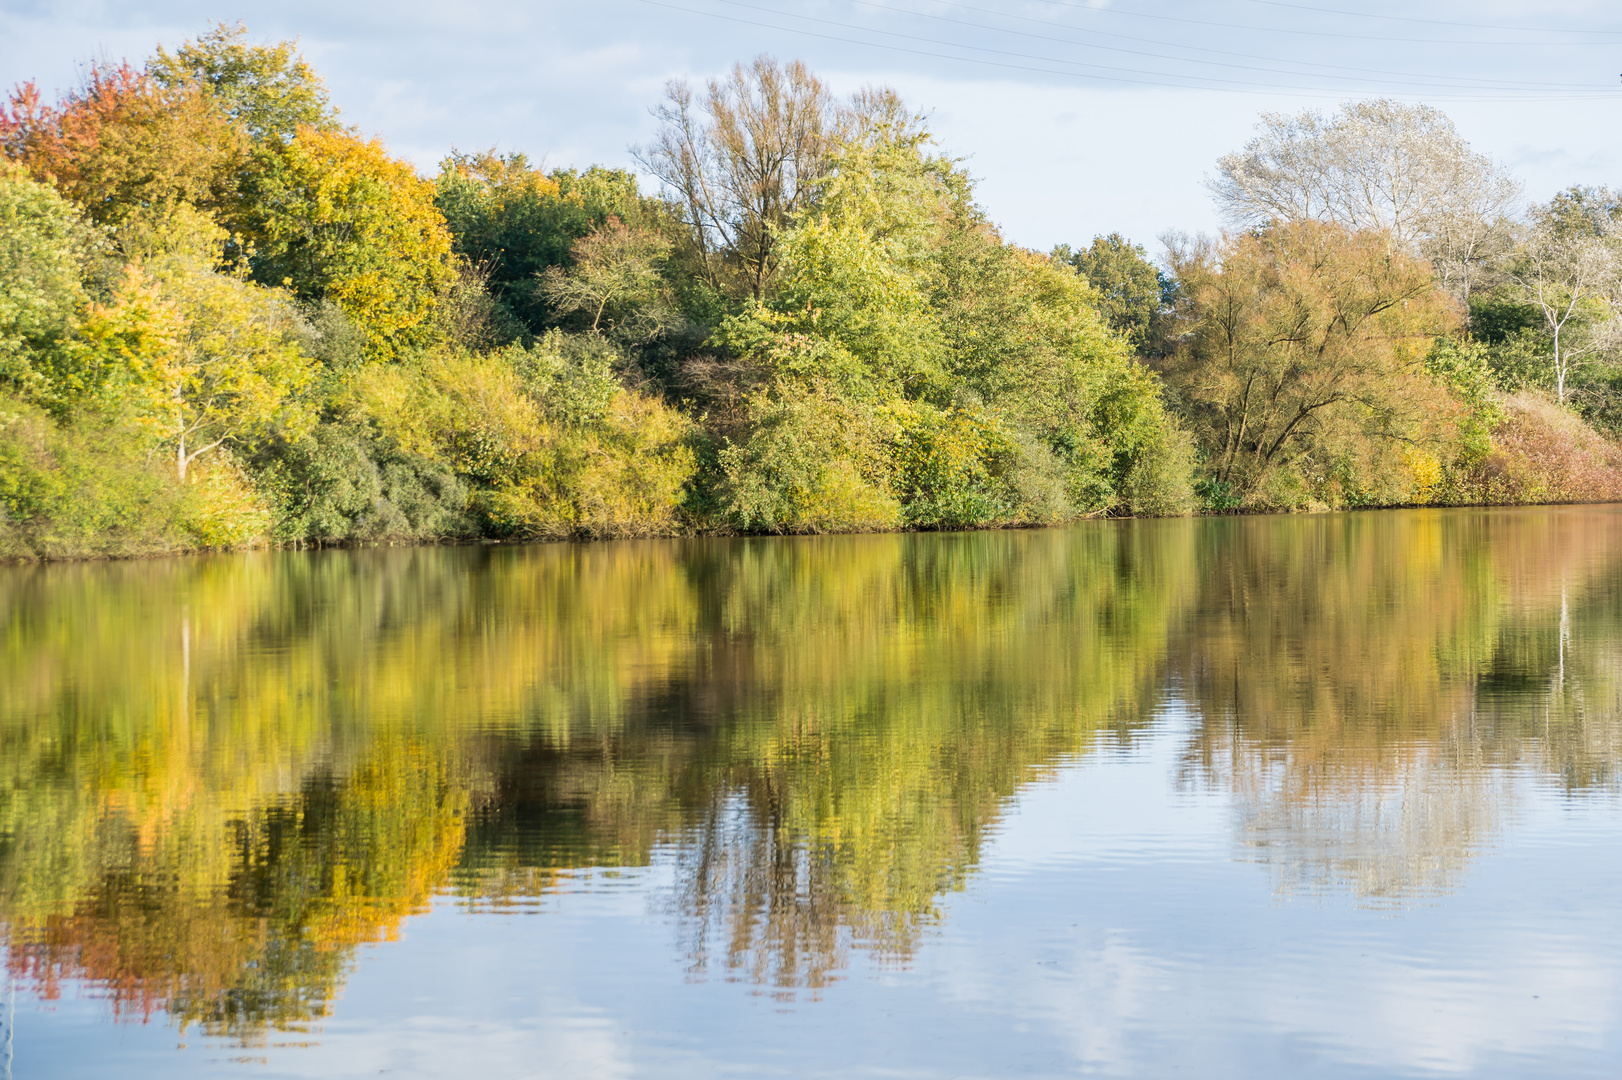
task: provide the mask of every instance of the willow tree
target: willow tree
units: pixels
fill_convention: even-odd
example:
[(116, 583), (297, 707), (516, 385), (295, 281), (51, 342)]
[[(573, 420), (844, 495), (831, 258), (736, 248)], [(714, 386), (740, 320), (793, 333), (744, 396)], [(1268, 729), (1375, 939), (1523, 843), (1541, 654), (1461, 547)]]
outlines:
[(1434, 423), (1451, 412), (1446, 389), (1427, 374), (1424, 361), (1436, 338), (1458, 325), (1459, 314), (1422, 261), (1394, 250), (1389, 235), (1311, 221), (1298, 221), (1171, 251), (1172, 265), (1188, 300), (1184, 341), (1168, 367), (1168, 378), (1194, 423), (1214, 479), (1249, 504), (1271, 505), (1336, 504), (1371, 497), (1384, 501), (1407, 501), (1408, 490), (1385, 457), (1426, 452), (1438, 436)]

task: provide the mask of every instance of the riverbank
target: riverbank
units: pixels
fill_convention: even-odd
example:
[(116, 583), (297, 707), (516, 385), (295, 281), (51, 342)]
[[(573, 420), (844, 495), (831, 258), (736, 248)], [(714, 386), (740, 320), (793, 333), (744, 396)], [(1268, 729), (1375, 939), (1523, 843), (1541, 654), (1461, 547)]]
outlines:
[[(804, 67), (762, 57), (702, 92), (673, 85), (659, 115), (663, 142), (641, 166), (661, 179), (659, 193), (641, 191), (634, 169), (539, 169), (522, 154), (450, 153), (432, 179), (344, 125), (292, 42), (250, 46), (242, 29), (219, 26), (144, 65), (100, 63), (52, 105), (23, 85), (0, 123), (0, 559), (112, 558), (253, 547), (953, 530), (1047, 526), (1095, 518), (1427, 505), (1526, 505), (1622, 499), (1622, 362), (1614, 347), (1621, 305), (1596, 293), (1552, 325), (1526, 275), (1543, 240), (1589, 230), (1597, 267), (1622, 240), (1622, 202), (1603, 192), (1565, 192), (1486, 253), (1374, 222), (1259, 219), (1218, 237), (1169, 242), (1158, 262), (1116, 233), (1041, 253), (1008, 241), (975, 200), (974, 179), (938, 148), (919, 111), (883, 89), (840, 100)], [(708, 204), (706, 192), (742, 190), (724, 116), (769, 97), (821, 132), (795, 151), (796, 190), (761, 190), (761, 202)], [(1490, 170), (1440, 114), (1392, 106), (1359, 146), (1423, 133), (1447, 159)], [(688, 138), (702, 148), (694, 160), (669, 157)]]

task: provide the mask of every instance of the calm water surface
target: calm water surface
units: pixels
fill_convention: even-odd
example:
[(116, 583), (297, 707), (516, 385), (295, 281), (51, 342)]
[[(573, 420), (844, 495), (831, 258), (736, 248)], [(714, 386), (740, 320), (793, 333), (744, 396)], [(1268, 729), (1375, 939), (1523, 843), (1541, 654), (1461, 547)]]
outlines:
[(1622, 1066), (1622, 509), (1604, 507), (1110, 523), (1032, 532), (292, 553), (0, 570), (0, 932), (11, 978), (0, 999), (10, 1074), (31, 1077), (641, 1076), (1617, 1076)]

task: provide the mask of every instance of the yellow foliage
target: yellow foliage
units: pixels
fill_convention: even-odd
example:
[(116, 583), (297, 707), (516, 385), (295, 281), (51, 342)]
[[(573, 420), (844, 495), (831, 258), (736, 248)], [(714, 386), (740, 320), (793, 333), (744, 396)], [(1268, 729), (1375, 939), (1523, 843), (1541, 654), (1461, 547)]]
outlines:
[(516, 535), (555, 538), (578, 535), (600, 538), (674, 534), (678, 528), (677, 510), (696, 467), (696, 457), (687, 442), (692, 422), (655, 398), (623, 390), (612, 398), (602, 423), (572, 428), (551, 421), (544, 426), (543, 450), (499, 484), (491, 499), (498, 522)]
[(182, 508), (183, 517), (182, 526), (198, 548), (239, 548), (261, 541), (268, 535), (272, 524), (271, 514), (254, 484), (230, 454), (219, 454), (189, 476)]
[(612, 392), (602, 416), (571, 420), (548, 414), (549, 397), (565, 393), (555, 382), (539, 386), (527, 383), (504, 355), (452, 355), (425, 356), (410, 367), (377, 367), (357, 373), (353, 385), (354, 400), (382, 434), (407, 452), (445, 461), (462, 474), (490, 485), (480, 498), (495, 530), (510, 535), (544, 538), (667, 535), (678, 530), (677, 510), (697, 462), (688, 442), (692, 421), (657, 399), (624, 389)]
[(1444, 480), (1444, 469), (1436, 455), (1421, 447), (1404, 443), (1399, 452), (1399, 458), (1410, 477), (1410, 493), (1407, 501), (1416, 505), (1425, 505), (1433, 502)]
[(441, 213), (434, 207), (434, 185), (418, 177), (412, 165), (390, 157), (381, 140), (364, 141), (345, 131), (303, 127), (260, 182), (265, 189), (253, 238), (267, 275), (278, 277), (308, 299), (328, 298), (339, 304), (366, 336), (369, 353), (381, 359), (425, 337), (439, 295), (454, 279), (450, 236)]

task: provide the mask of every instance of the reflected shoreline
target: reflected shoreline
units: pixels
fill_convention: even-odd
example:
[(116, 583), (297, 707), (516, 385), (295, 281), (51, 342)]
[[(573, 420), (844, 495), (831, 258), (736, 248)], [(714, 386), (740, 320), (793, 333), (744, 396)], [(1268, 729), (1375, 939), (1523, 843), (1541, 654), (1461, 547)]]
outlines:
[(1519, 772), (1546, 778), (1572, 798), (1616, 790), (1622, 751), (1622, 664), (1609, 647), (1622, 623), (1622, 509), (1581, 507), (1128, 520), (1042, 530), (343, 549), (0, 570), (0, 910), (11, 973), (48, 998), (69, 981), (98, 986), (120, 1018), (157, 1015), (246, 1042), (326, 1016), (361, 944), (388, 940), (439, 894), (488, 910), (546, 896), (581, 869), (644, 866), (669, 851), (677, 883), (668, 907), (692, 976), (740, 978), (774, 994), (815, 993), (847, 969), (853, 950), (905, 964), (947, 897), (974, 877), (986, 839), (1023, 787), (1104, 747), (1133, 745), (1172, 699), (1197, 719), (1179, 762), (1179, 782), (1226, 792), (1242, 857), (1269, 866), (1276, 896), (1332, 890), (1391, 907), (1442, 894), (1505, 826)]

